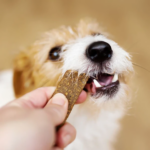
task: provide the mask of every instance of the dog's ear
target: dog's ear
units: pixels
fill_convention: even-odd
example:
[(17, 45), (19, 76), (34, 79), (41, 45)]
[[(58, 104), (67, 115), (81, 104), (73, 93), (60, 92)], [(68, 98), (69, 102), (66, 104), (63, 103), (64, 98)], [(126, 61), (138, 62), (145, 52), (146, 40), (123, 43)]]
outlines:
[(15, 95), (17, 97), (19, 97), (32, 89), (33, 82), (32, 73), (32, 64), (31, 55), (30, 57), (27, 51), (21, 51), (16, 57), (14, 60), (14, 68), (13, 72), (14, 70), (13, 79), (13, 83)]

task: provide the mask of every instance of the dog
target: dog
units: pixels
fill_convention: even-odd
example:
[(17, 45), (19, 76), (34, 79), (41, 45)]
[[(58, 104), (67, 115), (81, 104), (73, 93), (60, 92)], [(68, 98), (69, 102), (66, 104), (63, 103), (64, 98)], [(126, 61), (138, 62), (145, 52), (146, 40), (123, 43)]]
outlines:
[[(8, 74), (9, 78), (12, 78), (15, 97), (19, 97), (28, 92), (39, 87), (46, 86), (56, 86), (58, 81), (67, 70), (73, 70), (78, 71), (78, 74), (85, 73), (90, 77), (84, 89), (88, 93), (88, 97), (84, 103), (79, 105), (74, 106), (73, 110), (67, 121), (74, 125), (77, 131), (77, 136), (74, 142), (67, 147), (66, 150), (113, 150), (113, 144), (116, 140), (118, 132), (120, 128), (119, 121), (124, 115), (126, 111), (126, 106), (130, 98), (130, 92), (129, 88), (130, 78), (133, 71), (131, 56), (115, 42), (109, 39), (103, 34), (101, 29), (96, 21), (88, 19), (80, 21), (77, 25), (72, 27), (68, 26), (63, 26), (45, 33), (42, 38), (38, 40), (32, 45), (26, 49), (19, 52), (14, 61), (13, 75), (11, 71), (9, 71), (1, 74), (1, 78), (5, 76), (4, 74)], [(8, 87), (12, 87), (11, 83), (7, 83)], [(14, 94), (10, 94), (13, 98)], [(5, 102), (1, 102), (2, 106)]]

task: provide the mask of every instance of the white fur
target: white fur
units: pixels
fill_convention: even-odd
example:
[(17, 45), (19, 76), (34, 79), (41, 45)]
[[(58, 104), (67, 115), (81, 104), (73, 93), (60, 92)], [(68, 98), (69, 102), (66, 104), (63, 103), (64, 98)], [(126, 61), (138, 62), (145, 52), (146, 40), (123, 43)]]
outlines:
[(72, 144), (68, 146), (67, 150), (79, 150), (77, 149), (84, 150), (112, 150), (112, 143), (115, 142), (116, 136), (120, 128), (118, 123), (119, 119), (123, 116), (123, 112), (119, 111), (120, 110), (109, 111), (101, 109), (91, 103), (88, 103), (88, 102), (84, 104), (79, 106), (75, 106), (75, 107), (68, 120), (70, 123), (74, 125), (77, 130), (77, 136), (76, 140)]
[(13, 81), (12, 79), (13, 75), (12, 70), (8, 70), (0, 72), (0, 107), (1, 107), (10, 101), (14, 99), (14, 95), (12, 81)]
[[(68, 146), (67, 150), (112, 150), (112, 144), (115, 140), (120, 127), (118, 122), (120, 118), (124, 115), (125, 110), (124, 101), (127, 100), (126, 92), (128, 87), (124, 83), (120, 83), (118, 93), (112, 98), (108, 100), (108, 96), (103, 96), (97, 99), (89, 95), (89, 97), (85, 103), (75, 107), (68, 120), (70, 122), (76, 127), (77, 131), (77, 136), (76, 140), (72, 144)], [(120, 47), (119, 48), (118, 44), (102, 35), (98, 35), (96, 36), (88, 36), (71, 41), (67, 44), (63, 46), (62, 58), (64, 59), (64, 64), (62, 68), (63, 74), (68, 70), (76, 70), (80, 73), (87, 73), (87, 75), (92, 76), (100, 71), (111, 74), (116, 73), (120, 75), (128, 74), (128, 72), (133, 70), (132, 65), (129, 54)], [(113, 53), (111, 60), (107, 63), (101, 69), (90, 61), (86, 56), (85, 51), (89, 45), (97, 41), (103, 41), (109, 43), (112, 49)], [(105, 68), (108, 67), (109, 69)]]
[[(103, 96), (97, 99), (88, 95), (88, 99), (85, 103), (75, 106), (68, 120), (72, 124), (74, 125), (77, 130), (77, 137), (75, 141), (66, 148), (66, 150), (112, 150), (112, 143), (115, 141), (117, 133), (120, 128), (118, 121), (123, 116), (125, 111), (124, 102), (127, 98), (126, 95), (127, 85), (124, 83), (120, 83), (118, 92), (115, 96), (108, 100), (108, 96)], [(98, 73), (100, 68), (87, 59), (85, 52), (86, 48), (92, 43), (98, 41), (104, 41), (110, 44), (113, 51), (113, 55), (111, 59), (101, 70), (103, 72), (113, 74), (111, 73), (116, 73), (120, 75), (120, 76), (125, 74), (132, 70), (132, 65), (129, 54), (120, 47), (113, 41), (108, 39), (102, 35), (95, 36), (87, 36), (83, 38), (79, 38), (75, 40), (72, 40), (63, 46), (63, 50), (62, 55), (64, 62), (62, 69), (63, 72), (70, 69), (73, 70), (77, 70), (81, 73), (85, 72), (92, 77), (94, 73)], [(8, 71), (0, 73), (0, 107), (6, 103), (14, 98), (12, 86), (12, 72)], [(43, 63), (48, 55), (43, 56), (38, 54), (40, 61), (39, 63)], [(42, 49), (49, 52), (49, 46), (45, 45)], [(43, 65), (51, 66), (53, 69), (53, 63), (48, 62)], [(70, 32), (74, 32), (71, 29)], [(44, 67), (48, 69), (48, 67)]]

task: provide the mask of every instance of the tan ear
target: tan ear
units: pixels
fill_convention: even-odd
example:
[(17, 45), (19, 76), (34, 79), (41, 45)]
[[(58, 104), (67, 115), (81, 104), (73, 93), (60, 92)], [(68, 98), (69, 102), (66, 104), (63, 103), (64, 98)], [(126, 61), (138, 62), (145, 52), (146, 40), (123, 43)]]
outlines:
[(26, 51), (21, 51), (16, 57), (14, 60), (14, 66), (13, 83), (15, 95), (17, 97), (19, 97), (28, 92), (32, 89), (33, 82), (32, 75), (32, 64), (29, 56)]

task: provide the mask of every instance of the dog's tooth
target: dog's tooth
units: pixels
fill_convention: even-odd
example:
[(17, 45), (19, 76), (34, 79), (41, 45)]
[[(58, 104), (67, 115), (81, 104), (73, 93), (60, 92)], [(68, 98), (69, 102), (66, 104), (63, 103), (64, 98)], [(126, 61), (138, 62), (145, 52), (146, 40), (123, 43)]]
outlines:
[(93, 80), (96, 87), (102, 87), (97, 80), (93, 79), (95, 80)]
[(116, 82), (118, 79), (118, 74), (114, 74), (114, 76), (112, 82)]

